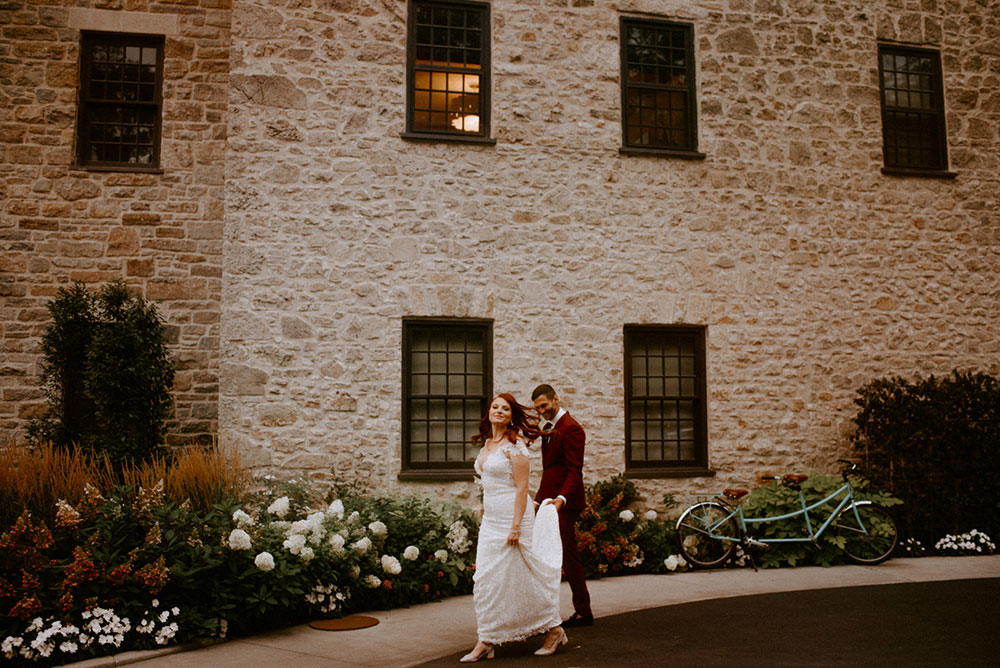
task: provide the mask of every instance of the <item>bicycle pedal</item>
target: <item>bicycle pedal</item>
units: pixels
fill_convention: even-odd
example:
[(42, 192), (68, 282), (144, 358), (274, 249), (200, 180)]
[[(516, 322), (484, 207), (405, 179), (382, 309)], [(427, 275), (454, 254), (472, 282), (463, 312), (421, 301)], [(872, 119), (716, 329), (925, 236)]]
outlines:
[(748, 537), (745, 542), (748, 546), (761, 549), (768, 549), (770, 546), (767, 544)]

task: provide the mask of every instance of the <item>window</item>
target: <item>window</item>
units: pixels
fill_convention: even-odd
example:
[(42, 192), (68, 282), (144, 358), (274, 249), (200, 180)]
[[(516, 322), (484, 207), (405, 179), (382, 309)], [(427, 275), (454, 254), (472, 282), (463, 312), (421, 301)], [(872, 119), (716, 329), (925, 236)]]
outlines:
[(623, 152), (654, 152), (686, 157), (704, 157), (697, 149), (695, 102), (695, 77), (693, 51), (693, 25), (662, 21), (622, 17), (620, 26), (621, 42), (621, 69), (623, 124)]
[(80, 103), (78, 127), (78, 161), (82, 166), (129, 169), (158, 168), (159, 164), (163, 54), (163, 36), (83, 32), (81, 47)]
[(478, 2), (435, 2), (424, 0), (411, 0), (409, 10), (407, 93), (407, 138), (430, 139), (451, 139), (493, 142), (489, 137), (490, 5)]
[(884, 165), (887, 171), (900, 170), (942, 171), (947, 169), (946, 135), (940, 53), (930, 50), (879, 45), (879, 68), (882, 108)]
[(451, 472), (465, 478), (472, 475), (472, 463), (478, 450), (469, 440), (477, 433), (480, 421), (492, 396), (492, 321), (403, 319), (403, 478), (408, 474), (433, 473), (435, 478)]
[(624, 329), (625, 359), (626, 469), (629, 474), (666, 475), (708, 475), (706, 420), (707, 403), (705, 347), (706, 327), (700, 326), (676, 325), (672, 326), (626, 325)]

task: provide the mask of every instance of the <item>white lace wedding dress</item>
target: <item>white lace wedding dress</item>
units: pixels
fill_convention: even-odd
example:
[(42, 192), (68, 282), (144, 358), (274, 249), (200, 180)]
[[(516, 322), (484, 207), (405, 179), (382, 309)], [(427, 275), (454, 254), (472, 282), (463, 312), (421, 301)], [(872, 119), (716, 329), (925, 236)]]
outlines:
[(559, 593), (562, 560), (557, 511), (549, 504), (542, 506), (536, 516), (530, 495), (527, 500), (521, 526), (520, 545), (512, 546), (506, 542), (512, 524), (516, 493), (509, 454), (529, 455), (522, 441), (515, 444), (508, 441), (485, 458), (481, 465), (477, 458), (476, 471), (482, 478), (484, 496), (482, 521), (479, 533), (474, 580), (474, 599), (479, 640), (493, 645), (528, 638), (560, 624)]

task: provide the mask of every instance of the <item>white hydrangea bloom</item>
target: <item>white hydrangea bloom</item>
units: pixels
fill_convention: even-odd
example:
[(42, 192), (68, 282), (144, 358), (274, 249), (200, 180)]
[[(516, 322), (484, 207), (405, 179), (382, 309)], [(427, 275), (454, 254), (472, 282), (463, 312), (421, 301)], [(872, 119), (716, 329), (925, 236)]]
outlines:
[(339, 499), (336, 499), (331, 502), (326, 512), (330, 516), (340, 519), (344, 517), (345, 510), (343, 502)]
[(419, 550), (415, 545), (410, 545), (404, 550), (403, 555), (404, 559), (408, 560), (413, 561), (417, 559), (419, 555)]
[(631, 522), (634, 518), (634, 513), (630, 510), (626, 509), (619, 512), (619, 518), (624, 522)]
[(643, 514), (643, 519), (647, 521), (653, 521), (657, 519), (658, 515), (655, 510), (649, 509)]
[(267, 510), (270, 513), (280, 518), (284, 518), (289, 511), (290, 503), (288, 496), (282, 496), (271, 503)]
[(364, 554), (368, 552), (371, 548), (372, 544), (371, 540), (367, 537), (363, 537), (351, 545), (351, 548), (360, 554)]
[(268, 552), (260, 552), (255, 559), (255, 565), (259, 570), (267, 572), (273, 570), (275, 563), (273, 556)]
[(298, 555), (305, 546), (306, 538), (303, 534), (292, 534), (283, 542), (283, 546), (293, 554)]
[(228, 540), (229, 547), (234, 550), (247, 550), (252, 549), (252, 543), (250, 535), (245, 530), (237, 528), (230, 533)]
[(368, 527), (369, 531), (374, 535), (379, 537), (387, 535), (387, 527), (383, 522), (376, 520), (369, 524)]
[(340, 554), (344, 552), (345, 539), (340, 533), (334, 533), (329, 538), (328, 542), (332, 550), (336, 554)]
[(434, 556), (436, 560), (443, 563), (447, 561), (448, 557), (448, 553), (445, 549), (440, 549), (435, 551)]
[(249, 514), (239, 508), (233, 514), (233, 520), (236, 524), (238, 528), (244, 529), (255, 524), (255, 520)]
[(472, 543), (468, 538), (468, 530), (465, 526), (462, 520), (457, 520), (449, 526), (449, 530), (447, 535), (448, 541), (448, 548), (452, 551), (458, 554), (463, 554), (471, 547)]
[(381, 579), (374, 575), (369, 575), (365, 577), (364, 582), (365, 586), (369, 588), (378, 588), (381, 584)]
[(390, 555), (382, 555), (381, 560), (381, 564), (384, 571), (395, 576), (401, 572), (401, 565), (397, 558)]

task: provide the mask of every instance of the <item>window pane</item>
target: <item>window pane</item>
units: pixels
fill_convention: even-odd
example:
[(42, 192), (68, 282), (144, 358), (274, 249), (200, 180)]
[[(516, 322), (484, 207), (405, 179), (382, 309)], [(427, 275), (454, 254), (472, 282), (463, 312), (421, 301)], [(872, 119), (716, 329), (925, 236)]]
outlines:
[(411, 394), (416, 395), (425, 395), (429, 393), (429, 379), (427, 375), (413, 375), (411, 378)]
[(939, 52), (928, 50), (881, 46), (879, 60), (882, 90), (883, 153), (886, 166), (922, 169), (943, 169), (947, 167), (944, 114), (940, 104), (942, 90)]
[[(705, 398), (698, 393), (698, 375), (703, 372), (703, 353), (690, 329), (655, 326), (634, 326), (625, 329), (626, 346), (631, 362), (630, 375), (626, 378), (628, 417), (627, 435), (629, 463), (656, 466), (704, 461), (705, 442), (697, 436), (697, 422), (701, 419), (698, 407)], [(647, 376), (637, 375), (636, 370), (646, 371)], [(692, 397), (684, 400), (675, 399), (681, 396)], [(644, 402), (640, 397), (649, 397)]]
[(690, 26), (663, 21), (632, 19), (623, 22), (624, 37), (622, 47), (624, 54), (621, 79), (627, 107), (623, 116), (624, 138), (625, 145), (683, 149), (694, 149), (694, 135), (686, 130), (692, 123), (694, 112), (694, 78), (687, 49), (692, 48), (693, 32)]
[[(478, 77), (483, 76), (485, 60), (484, 45), (487, 40), (481, 29), (486, 25), (488, 6), (462, 6), (442, 7), (418, 0), (410, 20), (415, 22), (408, 46), (413, 61), (430, 70), (423, 73), (416, 72), (413, 81), (414, 90), (422, 89), (434, 91), (429, 99), (411, 96), (412, 112), (412, 130), (452, 133), (486, 134), (486, 121), (479, 92), (484, 86)], [(424, 110), (432, 110), (432, 114), (423, 114)]]
[[(469, 439), (476, 433), (487, 398), (484, 393), (488, 390), (485, 365), (485, 326), (472, 324), (468, 327), (404, 324), (404, 341), (409, 343), (403, 354), (409, 356), (409, 424), (404, 430), (404, 448), (407, 464), (420, 465), (424, 468), (467, 466), (474, 451)], [(442, 397), (438, 399), (416, 399), (416, 389), (426, 395)], [(423, 452), (418, 436), (427, 444), (425, 459), (420, 459)], [(427, 423), (422, 432), (417, 426), (421, 423)]]
[(114, 163), (152, 166), (157, 163), (156, 142), (160, 120), (160, 111), (156, 95), (162, 46), (143, 36), (131, 35), (94, 35), (83, 33), (81, 47), (84, 54), (82, 81), (91, 82), (80, 90), (80, 113), (86, 132), (79, 136), (79, 155), (84, 164)]

